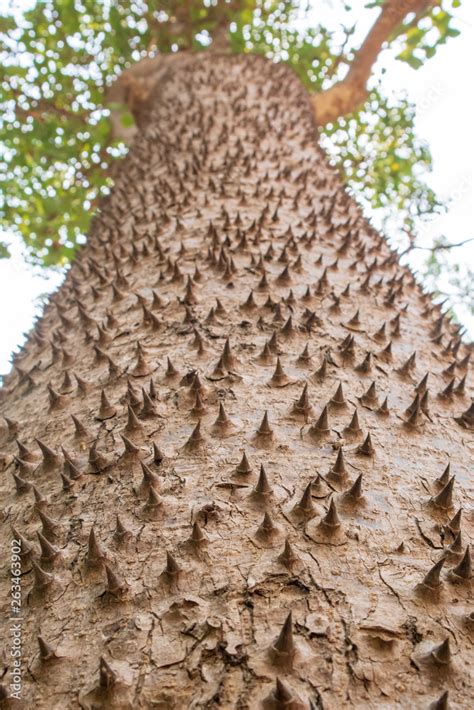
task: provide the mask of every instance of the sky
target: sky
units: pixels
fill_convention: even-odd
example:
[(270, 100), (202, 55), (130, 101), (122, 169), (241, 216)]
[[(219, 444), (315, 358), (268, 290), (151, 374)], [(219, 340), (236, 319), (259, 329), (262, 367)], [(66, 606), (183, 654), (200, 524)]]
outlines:
[[(418, 135), (427, 140), (433, 154), (433, 171), (429, 177), (430, 184), (448, 204), (447, 212), (432, 219), (420, 234), (420, 245), (428, 245), (435, 236), (445, 235), (450, 242), (459, 242), (474, 236), (473, 223), (474, 185), (472, 171), (474, 151), (474, 135), (472, 129), (472, 118), (474, 111), (472, 85), (472, 54), (474, 15), (474, 2), (465, 0), (456, 12), (458, 28), (462, 33), (439, 49), (437, 55), (416, 71), (382, 54), (378, 67), (386, 68), (385, 82), (395, 93), (404, 91), (417, 107), (416, 127)], [(61, 274), (27, 266), (20, 245), (13, 239), (11, 243), (12, 259), (0, 261), (0, 373), (9, 372), (11, 352), (24, 341), (25, 334), (32, 326), (34, 319), (41, 311), (41, 299), (61, 283)], [(373, 21), (375, 11), (363, 10), (364, 1), (355, 0), (352, 19), (357, 21), (357, 36), (361, 41)], [(450, 252), (450, 258), (470, 265), (474, 270), (474, 242)], [(331, 13), (334, 27), (347, 16), (338, 0), (324, 0), (324, 13)], [(470, 337), (474, 339), (474, 317), (458, 307), (457, 314), (468, 330)], [(415, 269), (420, 267), (426, 252), (414, 253), (410, 263)], [(313, 3), (315, 24), (322, 4), (319, 0)], [(5, 4), (4, 0), (0, 0), (0, 13)]]

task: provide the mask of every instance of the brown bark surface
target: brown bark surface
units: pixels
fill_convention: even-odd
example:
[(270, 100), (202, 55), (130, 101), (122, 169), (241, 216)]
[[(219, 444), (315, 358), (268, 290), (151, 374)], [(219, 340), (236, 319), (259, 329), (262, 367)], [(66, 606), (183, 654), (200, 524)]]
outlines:
[[(9, 542), (22, 535), (24, 698), (25, 707), (62, 708), (428, 708), (448, 691), (451, 708), (466, 708), (472, 703), (472, 592), (468, 550), (473, 521), (466, 509), (472, 499), (473, 414), (470, 408), (469, 349), (384, 241), (367, 222), (318, 147), (311, 100), (290, 70), (259, 58), (204, 55), (162, 74), (141, 129), (85, 245), (16, 361), (3, 390), (2, 412), (6, 417), (2, 450), (2, 600), (4, 616), (9, 618)], [(5, 688), (11, 663), (7, 649), (3, 658)]]

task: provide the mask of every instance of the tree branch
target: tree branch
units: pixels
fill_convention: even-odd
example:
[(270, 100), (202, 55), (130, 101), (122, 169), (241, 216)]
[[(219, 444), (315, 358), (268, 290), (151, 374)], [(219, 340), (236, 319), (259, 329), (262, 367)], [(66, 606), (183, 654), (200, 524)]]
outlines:
[(466, 244), (474, 241), (474, 238), (468, 238), (460, 242), (455, 243), (439, 244), (435, 245), (431, 247), (426, 247), (418, 246), (413, 243), (410, 244), (404, 251), (399, 254), (400, 259), (409, 253), (414, 250), (422, 250), (432, 252), (432, 253), (443, 250), (448, 250), (460, 247)]
[(137, 125), (123, 126), (122, 117), (125, 109), (131, 112), (138, 124), (140, 115), (150, 96), (156, 83), (163, 78), (176, 61), (182, 61), (182, 52), (167, 54), (157, 54), (151, 57), (146, 57), (133, 64), (114, 80), (105, 93), (105, 105), (111, 107), (110, 119), (112, 140), (122, 140), (125, 144), (130, 145), (137, 131)]
[(317, 123), (323, 125), (352, 112), (361, 106), (368, 97), (367, 83), (378, 56), (383, 46), (407, 15), (414, 13), (418, 16), (430, 8), (440, 4), (440, 0), (386, 0), (379, 15), (356, 54), (346, 77), (327, 90), (314, 95), (313, 100), (315, 108)]

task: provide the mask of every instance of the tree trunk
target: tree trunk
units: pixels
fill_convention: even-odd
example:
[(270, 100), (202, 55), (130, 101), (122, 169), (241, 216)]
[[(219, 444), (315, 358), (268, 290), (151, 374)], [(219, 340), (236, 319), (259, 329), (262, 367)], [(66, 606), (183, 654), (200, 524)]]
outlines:
[[(469, 349), (381, 237), (362, 216), (318, 146), (311, 102), (291, 70), (254, 56), (206, 55), (176, 61), (161, 77), (140, 120), (140, 131), (77, 259), (14, 364), (3, 391), (4, 434), (2, 599), (5, 619), (22, 619), (22, 698), (27, 707), (60, 708), (411, 708), (446, 707), (439, 698), (448, 690), (452, 708), (469, 707), (473, 655), (468, 521), (464, 514), (461, 540), (459, 511), (470, 499), (468, 461), (473, 452), (473, 415), (464, 378), (469, 365)], [(20, 541), (22, 614), (10, 613), (10, 540)], [(10, 624), (5, 624), (4, 691), (13, 693)]]

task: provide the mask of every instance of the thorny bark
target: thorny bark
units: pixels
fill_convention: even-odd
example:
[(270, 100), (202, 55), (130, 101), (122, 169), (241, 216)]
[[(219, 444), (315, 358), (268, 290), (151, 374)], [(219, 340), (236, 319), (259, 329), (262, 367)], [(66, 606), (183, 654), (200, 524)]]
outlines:
[[(368, 224), (317, 146), (311, 101), (291, 71), (260, 58), (198, 55), (191, 62), (174, 60), (155, 88), (149, 112), (85, 246), (15, 362), (3, 391), (2, 543), (23, 535), (24, 677), (23, 699), (27, 707), (63, 708), (426, 708), (448, 691), (453, 708), (469, 707), (472, 690), (471, 583), (464, 555), (472, 533), (472, 519), (462, 514), (462, 539), (456, 538), (460, 510), (473, 498), (469, 467), (474, 447), (468, 349), (385, 242)], [(8, 618), (9, 564), (2, 556), (2, 610)], [(5, 651), (3, 683), (7, 689), (11, 659)], [(239, 463), (246, 451), (250, 472)], [(361, 474), (361, 493), (351, 487)], [(52, 648), (38, 647), (38, 635)]]

